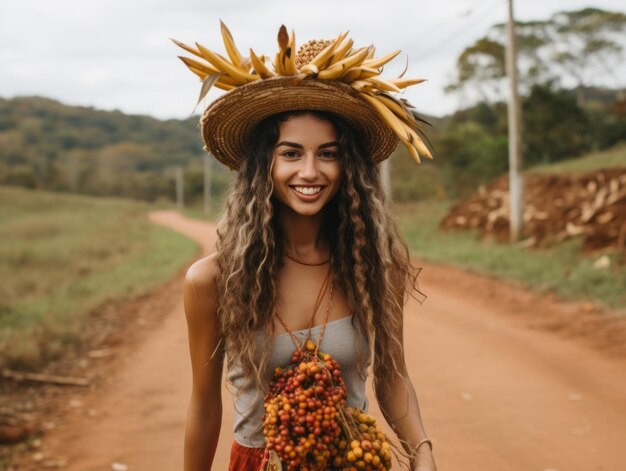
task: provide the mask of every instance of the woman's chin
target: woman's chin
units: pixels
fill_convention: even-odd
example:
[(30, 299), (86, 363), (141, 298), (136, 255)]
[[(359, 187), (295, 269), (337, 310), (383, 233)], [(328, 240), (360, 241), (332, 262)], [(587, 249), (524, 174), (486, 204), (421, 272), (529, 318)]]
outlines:
[(323, 209), (326, 203), (327, 202), (318, 201), (314, 203), (305, 203), (298, 201), (289, 201), (287, 204), (281, 201), (281, 207), (294, 215), (308, 217), (314, 216), (320, 213)]

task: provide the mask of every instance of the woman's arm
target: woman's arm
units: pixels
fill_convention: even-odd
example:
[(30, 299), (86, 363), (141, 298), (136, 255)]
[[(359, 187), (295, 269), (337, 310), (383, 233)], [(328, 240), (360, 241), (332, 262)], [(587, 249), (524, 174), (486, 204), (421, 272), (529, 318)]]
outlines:
[(191, 397), (187, 411), (184, 446), (184, 471), (210, 471), (219, 437), (222, 416), (221, 383), (223, 360), (223, 350), (220, 341), (218, 320), (216, 313), (217, 303), (215, 285), (217, 271), (216, 254), (197, 260), (188, 270), (184, 282), (184, 306), (188, 329), (189, 346), (191, 359), (193, 384)]
[[(411, 457), (411, 469), (417, 471), (436, 471), (436, 467), (429, 443), (423, 443), (415, 453), (414, 449), (422, 439), (428, 438), (423, 426), (417, 397), (406, 367), (403, 338), (403, 318), (401, 317), (396, 332), (391, 333), (402, 343), (402, 357), (398, 363), (399, 370), (393, 375), (392, 380), (383, 382), (375, 381), (374, 386), (380, 409), (387, 422), (397, 435), (406, 451)], [(396, 294), (399, 307), (405, 305), (405, 290), (398, 290)], [(375, 361), (375, 368), (389, 368), (389, 365), (383, 365)], [(375, 378), (381, 376), (374, 371)]]
[[(406, 373), (402, 376), (396, 374), (390, 384), (377, 385), (376, 392), (381, 411), (387, 422), (402, 441), (407, 453), (413, 454), (413, 449), (422, 439), (427, 438), (422, 422), (417, 398), (411, 380)], [(411, 469), (418, 471), (437, 471), (433, 456), (428, 443), (424, 443), (420, 446), (411, 463)]]

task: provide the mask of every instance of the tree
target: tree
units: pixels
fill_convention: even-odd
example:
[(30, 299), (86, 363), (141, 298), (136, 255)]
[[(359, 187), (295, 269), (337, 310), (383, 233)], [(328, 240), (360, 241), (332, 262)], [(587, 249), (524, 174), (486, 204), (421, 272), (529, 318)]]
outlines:
[[(594, 8), (586, 8), (581, 10), (557, 13), (546, 21), (516, 22), (516, 30), (519, 59), (518, 65), (521, 90), (527, 94), (536, 85), (542, 85), (550, 82), (563, 84), (572, 83), (579, 91), (577, 97), (579, 106), (584, 107), (584, 91), (587, 86), (605, 84), (607, 75), (615, 74), (611, 64), (618, 64), (623, 50), (620, 34), (626, 31), (626, 14), (606, 11)], [(506, 74), (504, 64), (505, 24), (497, 24), (492, 27), (488, 34), (464, 50), (457, 60), (455, 80), (447, 86), (448, 91), (465, 92), (472, 91), (484, 100), (500, 100), (503, 96), (503, 80)]]
[(524, 139), (524, 158), (525, 166), (556, 161), (589, 151), (591, 146), (590, 123), (583, 109), (578, 106), (574, 95), (571, 91), (557, 90), (549, 86), (535, 85), (523, 103), (524, 128), (526, 131)]
[(493, 87), (494, 82), (498, 82), (505, 74), (505, 50), (504, 45), (497, 41), (485, 37), (480, 39), (475, 43), (464, 50), (457, 60), (457, 80), (446, 87), (447, 92), (460, 91), (471, 85), (477, 92), (482, 101), (489, 101), (493, 92), (499, 95), (499, 89)]
[(587, 8), (577, 11), (556, 13), (551, 19), (552, 25), (550, 31), (555, 41), (551, 42), (552, 56), (555, 62), (569, 78), (574, 79), (577, 90), (577, 102), (580, 107), (585, 108), (585, 88), (592, 82), (591, 77), (595, 75), (600, 71), (611, 74), (615, 73), (610, 61), (619, 62), (623, 48), (616, 36), (626, 29), (626, 14), (606, 11), (594, 8)]

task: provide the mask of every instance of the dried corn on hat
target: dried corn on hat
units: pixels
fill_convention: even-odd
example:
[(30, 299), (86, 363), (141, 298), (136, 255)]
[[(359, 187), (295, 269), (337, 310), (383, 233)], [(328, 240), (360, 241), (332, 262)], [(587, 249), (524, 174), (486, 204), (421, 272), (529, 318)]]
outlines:
[(349, 85), (313, 80), (298, 80), (293, 77), (275, 77), (238, 87), (222, 96), (209, 106), (201, 119), (201, 128), (206, 150), (230, 168), (236, 170), (245, 153), (247, 139), (258, 122), (274, 114), (291, 110), (317, 110), (330, 111), (340, 115), (350, 124), (360, 129), (366, 140), (366, 147), (371, 153), (376, 162), (382, 161), (393, 152), (399, 141), (397, 137), (367, 103), (360, 99), (357, 93)]
[(401, 51), (396, 51), (380, 58), (374, 58), (374, 46), (354, 49), (352, 40), (346, 38), (347, 32), (332, 40), (312, 40), (303, 45), (295, 53), (295, 33), (288, 34), (284, 25), (280, 28), (278, 36), (279, 49), (272, 61), (257, 55), (251, 48), (249, 57), (243, 57), (237, 48), (228, 29), (222, 22), (221, 27), (227, 57), (211, 51), (199, 44), (193, 47), (174, 41), (179, 46), (203, 61), (187, 57), (179, 57), (203, 82), (200, 101), (213, 85), (227, 92), (209, 104), (201, 117), (200, 126), (206, 150), (232, 170), (238, 170), (240, 161), (245, 157), (248, 137), (259, 122), (276, 113), (294, 110), (316, 110), (336, 113), (362, 132), (367, 149), (376, 163), (388, 158), (400, 141), (406, 145), (414, 159), (420, 164), (419, 156), (432, 157), (420, 137), (419, 117), (414, 113), (409, 103), (392, 95), (400, 89), (424, 81), (420, 79), (382, 79), (379, 75), (384, 64), (394, 58)]

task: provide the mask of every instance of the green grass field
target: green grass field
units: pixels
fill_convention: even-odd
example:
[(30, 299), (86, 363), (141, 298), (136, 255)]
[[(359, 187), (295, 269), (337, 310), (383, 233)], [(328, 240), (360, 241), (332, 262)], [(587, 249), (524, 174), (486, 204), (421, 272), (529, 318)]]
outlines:
[(619, 145), (599, 152), (594, 152), (578, 158), (569, 159), (550, 164), (534, 166), (528, 169), (526, 173), (539, 174), (572, 173), (585, 172), (597, 170), (604, 168), (626, 167), (626, 142)]
[(131, 298), (168, 279), (197, 253), (198, 245), (180, 234), (149, 222), (146, 215), (153, 206), (123, 199), (99, 198), (25, 190), (11, 187), (0, 187), (0, 278), (4, 281), (0, 286), (0, 366), (33, 368), (80, 341), (81, 323), (89, 312), (109, 301)]
[(206, 220), (214, 221), (218, 221), (222, 215), (224, 210), (223, 203), (221, 202), (216, 202), (215, 204), (211, 205), (209, 210), (209, 214), (205, 214), (204, 209), (199, 207), (187, 207), (182, 209), (181, 213), (190, 218)]

